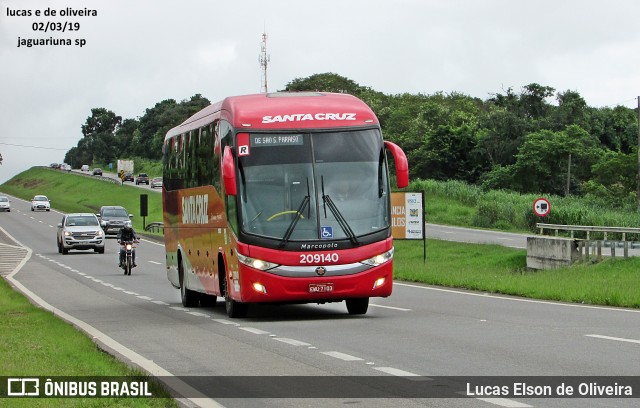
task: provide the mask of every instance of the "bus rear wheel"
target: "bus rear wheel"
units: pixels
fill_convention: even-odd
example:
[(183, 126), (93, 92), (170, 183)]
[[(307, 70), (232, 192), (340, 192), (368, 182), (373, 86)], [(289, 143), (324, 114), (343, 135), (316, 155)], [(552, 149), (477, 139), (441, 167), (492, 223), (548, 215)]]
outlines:
[(348, 313), (352, 315), (359, 315), (366, 314), (368, 309), (369, 302), (369, 298), (357, 298), (353, 299), (349, 299), (345, 300)]
[(242, 318), (246, 316), (248, 308), (247, 304), (233, 300), (230, 296), (228, 290), (228, 285), (226, 277), (222, 279), (222, 294), (224, 298), (225, 302), (225, 307), (228, 317), (233, 318)]

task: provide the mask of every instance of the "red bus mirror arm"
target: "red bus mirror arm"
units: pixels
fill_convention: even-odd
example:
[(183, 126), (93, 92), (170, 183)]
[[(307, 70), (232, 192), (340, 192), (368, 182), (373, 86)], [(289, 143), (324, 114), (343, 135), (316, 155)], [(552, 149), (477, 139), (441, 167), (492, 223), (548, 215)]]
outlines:
[(404, 188), (408, 186), (409, 182), (409, 178), (408, 161), (404, 152), (399, 146), (389, 141), (384, 142), (386, 148), (391, 152), (394, 158), (396, 174), (396, 180), (398, 188)]
[(226, 146), (224, 150), (223, 161), (223, 167), (222, 169), (225, 193), (233, 196), (237, 195), (236, 178), (236, 174), (234, 161), (232, 151), (230, 146)]

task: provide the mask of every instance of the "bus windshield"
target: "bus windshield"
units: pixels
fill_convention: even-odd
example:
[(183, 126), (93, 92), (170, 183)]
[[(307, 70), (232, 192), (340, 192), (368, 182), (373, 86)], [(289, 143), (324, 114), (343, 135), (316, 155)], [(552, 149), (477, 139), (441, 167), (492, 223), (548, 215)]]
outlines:
[(249, 148), (246, 154), (239, 156), (238, 165), (240, 190), (238, 199), (242, 229), (245, 233), (274, 239), (280, 242), (315, 240), (341, 240), (348, 239), (357, 244), (358, 238), (388, 228), (390, 222), (388, 212), (389, 205), (388, 180), (383, 140), (378, 129), (333, 132), (265, 134), (252, 133), (248, 135)]

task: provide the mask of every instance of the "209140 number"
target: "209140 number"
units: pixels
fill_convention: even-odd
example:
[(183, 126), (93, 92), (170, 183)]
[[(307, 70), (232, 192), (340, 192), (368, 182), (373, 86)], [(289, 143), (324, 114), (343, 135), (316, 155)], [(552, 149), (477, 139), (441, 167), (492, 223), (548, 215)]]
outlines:
[(336, 253), (327, 253), (321, 254), (300, 254), (300, 264), (310, 264), (333, 263), (337, 263), (339, 260), (339, 255)]

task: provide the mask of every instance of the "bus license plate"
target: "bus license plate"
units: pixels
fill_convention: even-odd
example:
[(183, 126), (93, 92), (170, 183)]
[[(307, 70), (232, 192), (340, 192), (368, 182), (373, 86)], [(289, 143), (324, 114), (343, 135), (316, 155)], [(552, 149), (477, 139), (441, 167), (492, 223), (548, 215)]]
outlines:
[(332, 292), (333, 290), (333, 283), (312, 283), (310, 284), (309, 285), (309, 293), (325, 293)]

